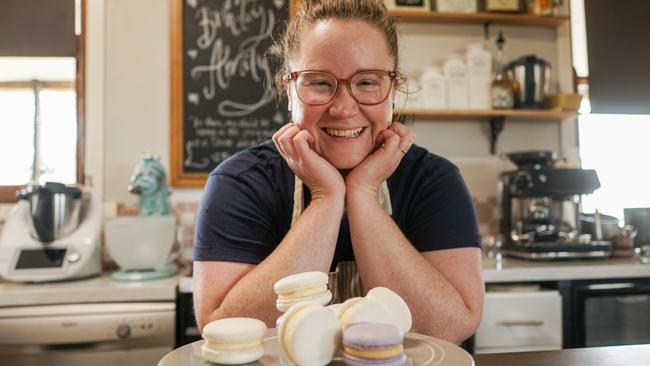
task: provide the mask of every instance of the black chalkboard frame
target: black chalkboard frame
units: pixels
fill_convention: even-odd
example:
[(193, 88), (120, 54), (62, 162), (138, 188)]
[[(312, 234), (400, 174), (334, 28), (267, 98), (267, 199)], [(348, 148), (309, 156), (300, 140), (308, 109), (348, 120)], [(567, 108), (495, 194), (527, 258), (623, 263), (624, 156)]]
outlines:
[[(183, 80), (184, 74), (183, 55), (184, 51), (183, 46), (183, 32), (184, 28), (183, 19), (183, 2), (186, 0), (171, 0), (171, 43), (170, 47), (171, 61), (171, 101), (170, 105), (171, 109), (170, 144), (170, 182), (173, 187), (203, 187), (210, 171), (200, 172), (187, 172), (184, 168), (184, 148), (185, 144), (184, 127), (185, 120), (184, 111), (184, 101)], [(289, 7), (289, 16), (293, 16), (297, 8), (297, 3), (301, 0), (287, 0)]]

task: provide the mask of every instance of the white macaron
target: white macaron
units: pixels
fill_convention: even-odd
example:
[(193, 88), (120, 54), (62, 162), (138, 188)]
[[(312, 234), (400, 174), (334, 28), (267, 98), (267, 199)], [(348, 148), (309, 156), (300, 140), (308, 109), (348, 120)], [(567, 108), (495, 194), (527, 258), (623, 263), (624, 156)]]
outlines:
[(285, 277), (276, 282), (274, 286), (274, 290), (278, 296), (276, 306), (279, 311), (285, 312), (293, 305), (300, 302), (307, 302), (322, 305), (326, 305), (332, 298), (332, 294), (327, 287), (329, 280), (327, 273), (314, 271), (315, 272), (304, 272)]
[(338, 315), (343, 330), (347, 329), (349, 326), (360, 323), (375, 323), (392, 324), (392, 320), (384, 306), (376, 300), (367, 298), (355, 297), (345, 301), (339, 311)]
[(409, 308), (405, 301), (395, 292), (385, 287), (375, 287), (368, 292), (366, 296), (367, 299), (372, 299), (383, 305), (392, 321), (394, 325), (398, 327), (404, 334), (410, 331), (412, 324), (412, 316)]
[(283, 355), (292, 363), (297, 365), (320, 366), (326, 365), (331, 362), (337, 349), (341, 334), (341, 327), (339, 321), (331, 310), (319, 304), (307, 303), (298, 303), (291, 307), (279, 320), (278, 335), (278, 341)]
[(263, 322), (257, 319), (249, 318), (225, 318), (211, 322), (204, 327), (202, 334), (205, 341), (201, 348), (201, 352), (204, 359), (213, 363), (226, 364), (243, 364), (255, 361), (264, 355), (263, 339), (267, 332), (267, 327)]

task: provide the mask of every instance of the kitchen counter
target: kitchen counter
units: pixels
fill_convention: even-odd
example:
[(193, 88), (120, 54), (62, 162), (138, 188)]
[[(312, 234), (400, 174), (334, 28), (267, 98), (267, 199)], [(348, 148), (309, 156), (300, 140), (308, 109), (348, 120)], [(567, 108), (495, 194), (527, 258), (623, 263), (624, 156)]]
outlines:
[(546, 366), (554, 366), (558, 365), (569, 366), (579, 366), (588, 365), (593, 366), (618, 365), (635, 366), (648, 365), (648, 360), (650, 353), (650, 345), (630, 345), (626, 346), (599, 347), (548, 351), (493, 354), (489, 354), (475, 355), (476, 366), (518, 366), (523, 365)]
[(0, 307), (45, 305), (54, 304), (95, 303), (116, 302), (134, 302), (165, 301), (174, 302), (176, 298), (176, 289), (179, 283), (179, 279), (189, 273), (189, 268), (183, 269), (175, 276), (157, 280), (130, 282), (116, 282), (112, 280), (109, 273), (104, 273), (98, 277), (70, 281), (34, 284), (28, 283), (17, 283), (0, 281)]
[(483, 276), (486, 283), (525, 282), (571, 280), (629, 278), (650, 278), (650, 265), (641, 263), (636, 257), (604, 259), (566, 260), (546, 261), (531, 261), (505, 257), (482, 257)]
[[(635, 257), (625, 258), (578, 260), (544, 261), (530, 261), (506, 257), (498, 258), (483, 256), (482, 261), (484, 283), (529, 282), (571, 280), (594, 279), (637, 278), (650, 278), (650, 264), (643, 264)], [(192, 277), (181, 277), (179, 281), (179, 293), (192, 293)]]

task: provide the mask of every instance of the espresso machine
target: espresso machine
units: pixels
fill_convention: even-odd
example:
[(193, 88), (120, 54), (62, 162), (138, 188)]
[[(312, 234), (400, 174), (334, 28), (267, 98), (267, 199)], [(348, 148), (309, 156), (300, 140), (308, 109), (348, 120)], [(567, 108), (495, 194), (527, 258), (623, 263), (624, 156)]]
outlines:
[(538, 260), (588, 258), (602, 258), (610, 256), (612, 247), (611, 242), (594, 237), (590, 234), (582, 232), (580, 227), (581, 195), (592, 193), (601, 186), (595, 170), (562, 168), (555, 167), (555, 157), (552, 151), (524, 151), (507, 154), (508, 158), (517, 165), (517, 170), (504, 172), (500, 175), (499, 186), (499, 196), (501, 213), (500, 224), (501, 233), (504, 237), (503, 254), (520, 258)]

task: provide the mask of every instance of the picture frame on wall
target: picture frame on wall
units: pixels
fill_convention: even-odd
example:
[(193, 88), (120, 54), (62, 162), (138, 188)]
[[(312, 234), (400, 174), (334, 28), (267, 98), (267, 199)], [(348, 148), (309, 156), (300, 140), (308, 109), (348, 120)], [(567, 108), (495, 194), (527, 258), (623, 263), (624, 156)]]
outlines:
[(407, 10), (424, 11), (428, 11), (431, 9), (430, 0), (385, 0), (385, 5), (386, 3), (387, 8), (392, 9)]

